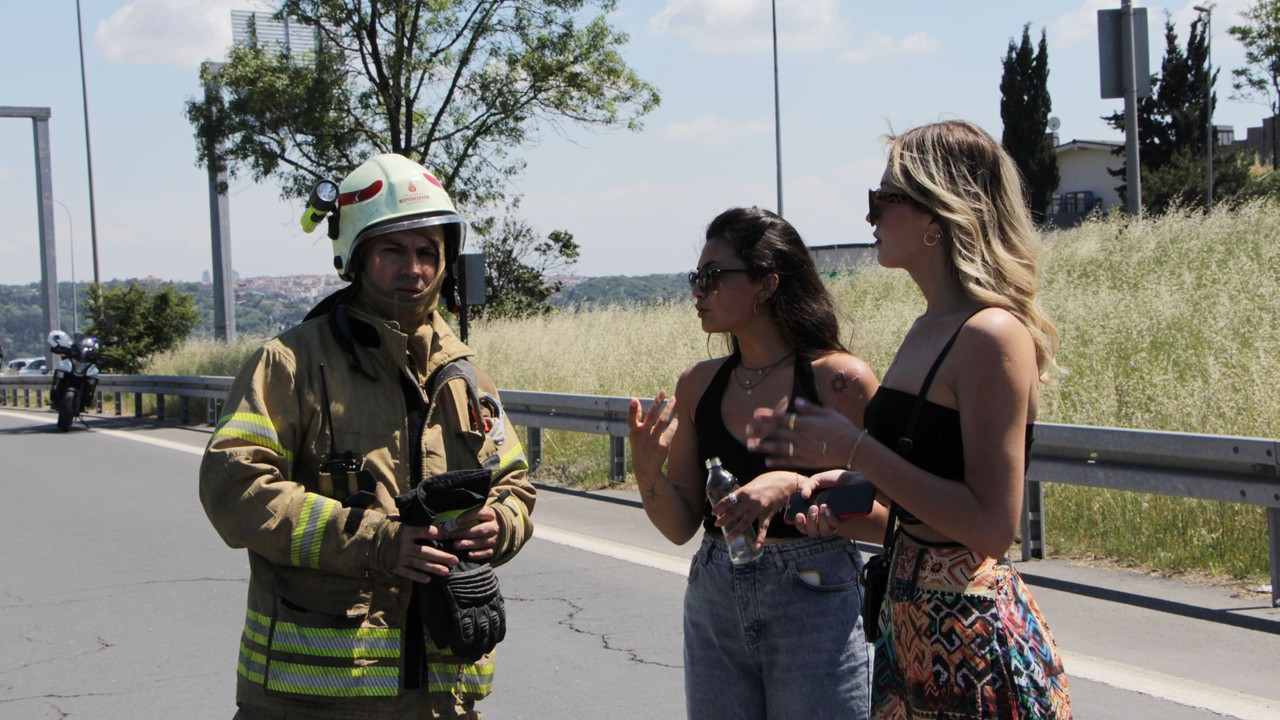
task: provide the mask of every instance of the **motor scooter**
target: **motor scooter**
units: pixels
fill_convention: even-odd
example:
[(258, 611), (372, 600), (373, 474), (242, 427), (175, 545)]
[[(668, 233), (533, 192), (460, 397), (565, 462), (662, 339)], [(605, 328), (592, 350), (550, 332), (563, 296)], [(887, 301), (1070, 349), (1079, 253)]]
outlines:
[(64, 332), (57, 329), (49, 334), (48, 341), (52, 352), (62, 357), (54, 372), (50, 405), (58, 412), (57, 428), (64, 432), (69, 430), (75, 418), (92, 406), (96, 393), (99, 371), (97, 364), (103, 355), (97, 338), (78, 333), (73, 338)]

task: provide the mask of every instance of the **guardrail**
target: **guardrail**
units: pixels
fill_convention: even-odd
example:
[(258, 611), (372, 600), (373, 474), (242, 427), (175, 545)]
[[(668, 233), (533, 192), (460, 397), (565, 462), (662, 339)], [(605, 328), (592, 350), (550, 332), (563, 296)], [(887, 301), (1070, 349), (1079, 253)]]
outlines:
[[(1038, 423), (1023, 507), (1022, 528), (1022, 559), (1043, 557), (1044, 521), (1041, 484), (1051, 482), (1263, 506), (1267, 511), (1272, 606), (1280, 606), (1280, 444), (1279, 440)], [(502, 390), (503, 403), (511, 422), (527, 429), (526, 453), (533, 469), (541, 463), (543, 428), (608, 435), (610, 478), (617, 480), (625, 475), (628, 398)], [(122, 414), (121, 395), (134, 394), (134, 415), (143, 416), (142, 395), (157, 395), (157, 415), (164, 417), (166, 395), (180, 398), (180, 422), (189, 423), (189, 398), (212, 398), (205, 422), (214, 424), (217, 407), (232, 382), (225, 377), (127, 375), (100, 376), (98, 410), (102, 411), (101, 392), (115, 392), (115, 415)], [(40, 407), (49, 388), (49, 376), (0, 376), (0, 405)]]

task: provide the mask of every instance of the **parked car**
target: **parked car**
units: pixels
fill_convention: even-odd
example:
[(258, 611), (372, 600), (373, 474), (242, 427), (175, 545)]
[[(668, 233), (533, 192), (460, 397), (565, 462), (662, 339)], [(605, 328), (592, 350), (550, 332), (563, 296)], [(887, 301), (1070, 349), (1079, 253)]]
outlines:
[(48, 374), (49, 370), (46, 357), (32, 359), (18, 370), (18, 375), (24, 376), (33, 375), (39, 375)]
[(32, 358), (20, 358), (9, 361), (4, 368), (5, 373), (13, 375), (19, 374), (22, 369), (30, 363), (40, 358)]

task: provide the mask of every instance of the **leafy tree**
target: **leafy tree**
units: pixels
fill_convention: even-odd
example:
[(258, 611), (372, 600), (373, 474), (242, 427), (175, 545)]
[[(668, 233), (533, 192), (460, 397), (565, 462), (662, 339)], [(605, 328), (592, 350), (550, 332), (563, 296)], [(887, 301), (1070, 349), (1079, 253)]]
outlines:
[(658, 105), (659, 93), (629, 68), (617, 50), (630, 39), (610, 25), (604, 16), (618, 5), (615, 0), (281, 0), (275, 16), (313, 25), (319, 42), (314, 54), (281, 54), (250, 46), (234, 46), (217, 80), (223, 91), (187, 101), (187, 116), (195, 129), (200, 163), (279, 182), (283, 197), (305, 197), (318, 178), (340, 178), (376, 151), (400, 153), (433, 168), (454, 199), (474, 213), (501, 198), (506, 181), (525, 167), (512, 150), (538, 139), (540, 127), (573, 123), (587, 126), (639, 128), (639, 118)]
[(481, 248), (486, 258), (485, 281), (489, 296), (485, 306), (476, 310), (478, 316), (519, 318), (550, 313), (554, 309), (547, 299), (562, 289), (563, 281), (546, 282), (547, 275), (568, 273), (579, 256), (579, 247), (569, 232), (561, 230), (553, 231), (541, 239), (527, 223), (508, 214), (498, 227), (483, 238)]
[(1029, 25), (1024, 26), (1020, 45), (1016, 47), (1011, 38), (1003, 64), (1001, 116), (1004, 125), (1002, 143), (1018, 166), (1025, 182), (1028, 204), (1036, 221), (1042, 221), (1060, 179), (1056, 154), (1050, 136), (1045, 133), (1052, 104), (1047, 84), (1049, 72), (1046, 35), (1043, 29), (1037, 50), (1033, 53)]
[[(1143, 204), (1150, 212), (1163, 212), (1171, 202), (1197, 198), (1200, 204), (1204, 203), (1208, 113), (1216, 103), (1216, 94), (1209, 97), (1206, 104), (1207, 90), (1218, 75), (1210, 72), (1206, 26), (1199, 18), (1192, 22), (1185, 52), (1181, 46), (1170, 16), (1166, 15), (1165, 32), (1166, 47), (1160, 74), (1152, 76), (1152, 95), (1139, 101), (1139, 156), (1143, 181)], [(1215, 158), (1215, 195), (1227, 195), (1241, 188), (1232, 186), (1238, 171), (1225, 166), (1243, 161), (1243, 155), (1224, 152), (1221, 160)], [(1177, 181), (1190, 180), (1189, 168), (1197, 161), (1200, 168), (1199, 181), (1182, 188), (1174, 188)], [(1124, 131), (1126, 122), (1122, 111), (1102, 118), (1118, 130)], [(1217, 187), (1218, 166), (1224, 165), (1225, 186)], [(1109, 171), (1113, 177), (1122, 178), (1126, 176), (1126, 166)], [(1122, 198), (1127, 198), (1127, 183), (1116, 187)], [(1167, 177), (1158, 177), (1167, 170)]]
[(104, 288), (98, 285), (89, 286), (84, 308), (91, 323), (85, 332), (97, 336), (105, 347), (107, 355), (102, 364), (104, 371), (139, 374), (148, 356), (174, 348), (184, 341), (199, 319), (192, 296), (177, 292), (171, 284), (150, 292), (133, 282), (126, 287)]
[(1244, 46), (1247, 66), (1233, 70), (1233, 99), (1258, 100), (1269, 106), (1272, 116), (1280, 112), (1278, 105), (1280, 101), (1280, 0), (1257, 0), (1239, 14), (1246, 23), (1230, 27), (1227, 32)]

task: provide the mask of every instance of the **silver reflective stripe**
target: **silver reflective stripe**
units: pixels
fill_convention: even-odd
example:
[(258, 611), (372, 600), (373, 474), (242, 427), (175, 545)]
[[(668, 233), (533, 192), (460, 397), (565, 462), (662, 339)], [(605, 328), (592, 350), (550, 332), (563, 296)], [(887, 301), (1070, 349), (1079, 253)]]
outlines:
[(356, 659), (369, 658), (398, 658), (400, 654), (400, 631), (395, 629), (373, 628), (339, 629), (303, 627), (287, 622), (279, 622), (271, 639), (271, 650), (307, 655)]
[(279, 662), (272, 662), (267, 679), (267, 688), (276, 691), (330, 697), (368, 697), (375, 696), (388, 697), (397, 695), (399, 669), (395, 666), (374, 665), (340, 668)]
[(258, 684), (263, 682), (266, 665), (266, 658), (264, 654), (255, 651), (243, 642), (240, 647), (240, 657), (237, 669), (237, 673)]
[(331, 512), (341, 506), (338, 502), (313, 493), (307, 493), (304, 500), (303, 507), (294, 527), (291, 544), (290, 561), (295, 566), (319, 569), (320, 546), (326, 522)]
[(252, 413), (232, 413), (222, 417), (214, 433), (214, 438), (221, 436), (232, 437), (273, 450), (292, 464), (293, 454), (280, 443), (275, 427), (268, 417)]
[(439, 663), (429, 663), (428, 679), (428, 690), (435, 692), (451, 692), (455, 690), (483, 694), (491, 693), (495, 667), (491, 664), (482, 665)]

